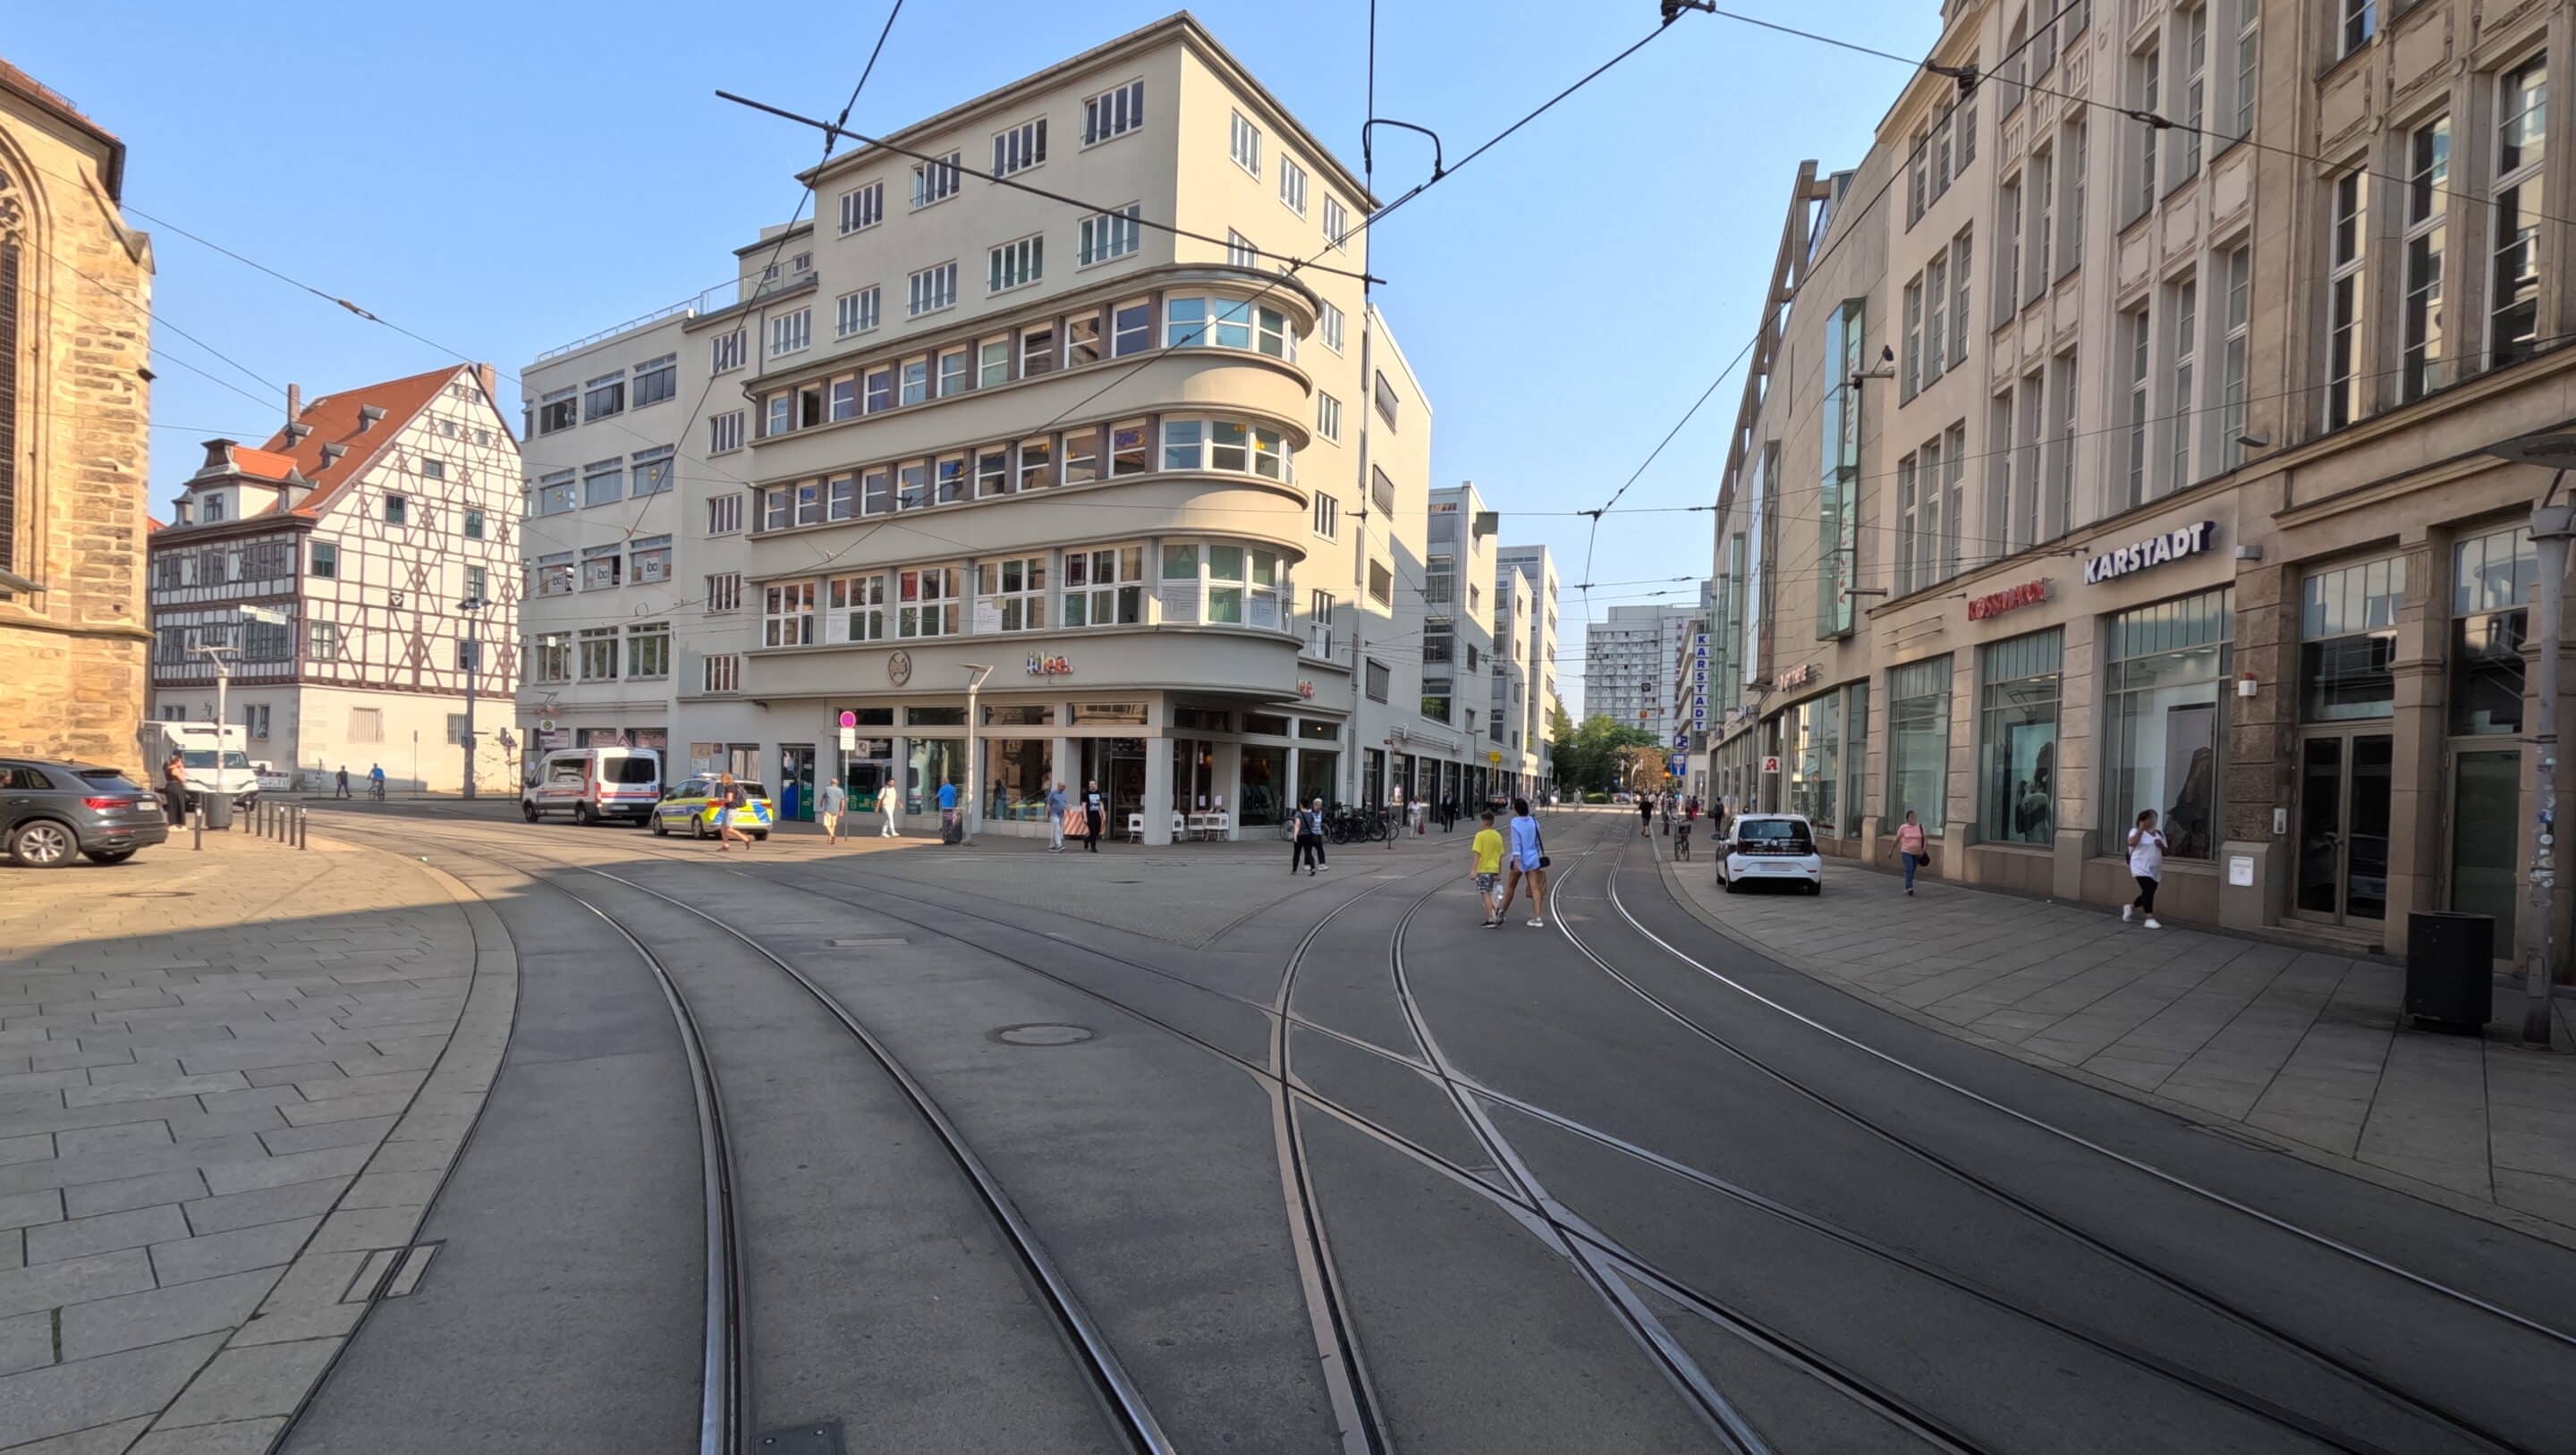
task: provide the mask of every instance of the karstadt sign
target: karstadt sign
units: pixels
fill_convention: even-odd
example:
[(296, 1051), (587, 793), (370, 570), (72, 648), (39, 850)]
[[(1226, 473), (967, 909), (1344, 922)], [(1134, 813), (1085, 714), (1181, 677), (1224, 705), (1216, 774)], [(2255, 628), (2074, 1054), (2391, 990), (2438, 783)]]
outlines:
[(2195, 555), (2209, 549), (2216, 523), (2205, 521), (2152, 536), (2089, 558), (2085, 568), (2085, 583), (2091, 585)]

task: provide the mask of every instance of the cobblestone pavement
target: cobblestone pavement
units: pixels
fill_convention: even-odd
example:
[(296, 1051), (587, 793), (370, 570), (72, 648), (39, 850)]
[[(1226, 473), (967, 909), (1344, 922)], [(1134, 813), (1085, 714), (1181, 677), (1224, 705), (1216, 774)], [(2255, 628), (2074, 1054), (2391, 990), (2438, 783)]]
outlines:
[(2499, 1021), (2481, 1038), (2420, 1032), (2402, 1021), (2403, 968), (2390, 963), (2171, 926), (2153, 932), (2103, 912), (1923, 880), (1909, 899), (1896, 876), (1829, 862), (1824, 896), (1722, 892), (1704, 860), (1665, 868), (1671, 884), (1716, 928), (1781, 962), (1924, 1024), (2221, 1128), (2254, 1132), (2264, 1141), (2410, 1191), (2418, 1191), (2576, 1247), (2576, 1044), (2562, 999), (2554, 1053), (2521, 1047), (2513, 992), (2498, 989)]
[(380, 1290), (420, 1271), (404, 1250), (482, 1101), (509, 1027), (516, 968), (497, 920), (437, 872), (395, 857), (316, 840), (308, 851), (223, 833), (193, 852), (181, 841), (116, 867), (6, 872), (0, 903), (0, 1450), (61, 1455), (160, 1455), (265, 1450)]

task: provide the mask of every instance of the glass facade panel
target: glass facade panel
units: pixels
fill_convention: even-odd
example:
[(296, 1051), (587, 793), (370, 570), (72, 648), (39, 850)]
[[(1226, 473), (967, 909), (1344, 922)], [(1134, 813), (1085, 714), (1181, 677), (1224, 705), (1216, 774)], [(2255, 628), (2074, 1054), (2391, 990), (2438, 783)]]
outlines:
[(2406, 564), (2403, 558), (2387, 558), (2314, 574), (2302, 582), (2300, 672), (2302, 721), (2327, 722), (2390, 717), (2394, 709), (2395, 618), (2406, 591)]
[(1042, 821), (1046, 815), (1046, 793), (1051, 781), (1053, 743), (1051, 739), (988, 739), (983, 744), (981, 765), (987, 781), (983, 811), (987, 819), (1001, 821)]
[(1945, 811), (1951, 676), (1951, 659), (1946, 656), (1895, 668), (1890, 671), (1890, 738), (1886, 818), (1900, 823), (1905, 812), (1912, 809), (1927, 832), (1942, 832), (1946, 825)]
[(963, 782), (965, 763), (963, 739), (916, 738), (909, 739), (904, 792), (904, 812), (909, 813), (938, 812), (938, 790), (942, 783), (957, 782), (962, 796), (966, 791)]
[(2062, 630), (2055, 628), (1983, 646), (1979, 655), (1983, 750), (1980, 768), (1980, 836), (1987, 841), (2045, 845), (2053, 843), (2062, 655)]
[(2495, 918), (2494, 947), (2499, 959), (2513, 956), (2519, 885), (2517, 831), (2520, 820), (2520, 754), (2517, 750), (2459, 752), (2454, 761), (2448, 906), (2452, 911), (2490, 915)]
[(2525, 674), (2522, 652), (2529, 631), (2528, 610), (2537, 580), (2537, 563), (2527, 526), (2459, 540), (2455, 545), (2448, 693), (2449, 731), (2455, 735), (2512, 735), (2522, 730)]
[(1864, 681), (1851, 684), (1847, 689), (1844, 715), (1845, 741), (1845, 789), (1843, 794), (1841, 832), (1843, 837), (1858, 838), (1863, 831), (1864, 787), (1869, 709), (1869, 684)]
[(1841, 694), (1826, 693), (1783, 712), (1783, 737), (1788, 750), (1783, 763), (1789, 777), (1784, 789), (1787, 811), (1805, 816), (1819, 832), (1832, 832), (1841, 774), (1839, 725)]
[(2106, 622), (2105, 807), (2099, 853), (2125, 855), (2125, 831), (2142, 809), (2157, 810), (2168, 840), (2168, 858), (2206, 860), (2213, 857), (2218, 829), (2216, 795), (2220, 780), (2224, 690), (2232, 652), (2232, 590), (2223, 588), (2113, 616)]

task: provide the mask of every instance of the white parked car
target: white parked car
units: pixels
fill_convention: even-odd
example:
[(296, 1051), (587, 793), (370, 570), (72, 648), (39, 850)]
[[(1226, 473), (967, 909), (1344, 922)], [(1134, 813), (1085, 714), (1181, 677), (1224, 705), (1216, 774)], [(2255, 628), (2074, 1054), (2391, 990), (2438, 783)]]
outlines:
[(1718, 845), (1719, 874), (1725, 890), (1732, 895), (1743, 885), (1770, 882), (1799, 884), (1810, 895), (1822, 893), (1822, 862), (1809, 821), (1799, 814), (1741, 814), (1730, 825), (1729, 836)]

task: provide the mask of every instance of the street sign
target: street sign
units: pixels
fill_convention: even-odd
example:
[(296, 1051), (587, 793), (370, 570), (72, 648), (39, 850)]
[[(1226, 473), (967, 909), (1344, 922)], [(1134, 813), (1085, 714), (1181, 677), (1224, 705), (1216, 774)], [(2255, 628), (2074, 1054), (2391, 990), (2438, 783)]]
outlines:
[(839, 746), (844, 753), (855, 751), (857, 744), (857, 733), (854, 726), (844, 726), (839, 729)]
[(1503, 754), (1499, 751), (1489, 751), (1488, 760), (1490, 765), (1500, 765), (1503, 759)]
[(1781, 758), (1776, 755), (1767, 755), (1761, 759), (1761, 771), (1765, 774), (1775, 774), (1781, 771)]
[(261, 624), (284, 625), (289, 621), (289, 613), (282, 608), (253, 605), (245, 605), (240, 608), (241, 616), (248, 621)]
[(858, 720), (855, 711), (849, 710), (842, 710), (838, 716), (838, 725), (846, 737), (850, 730), (857, 726)]

